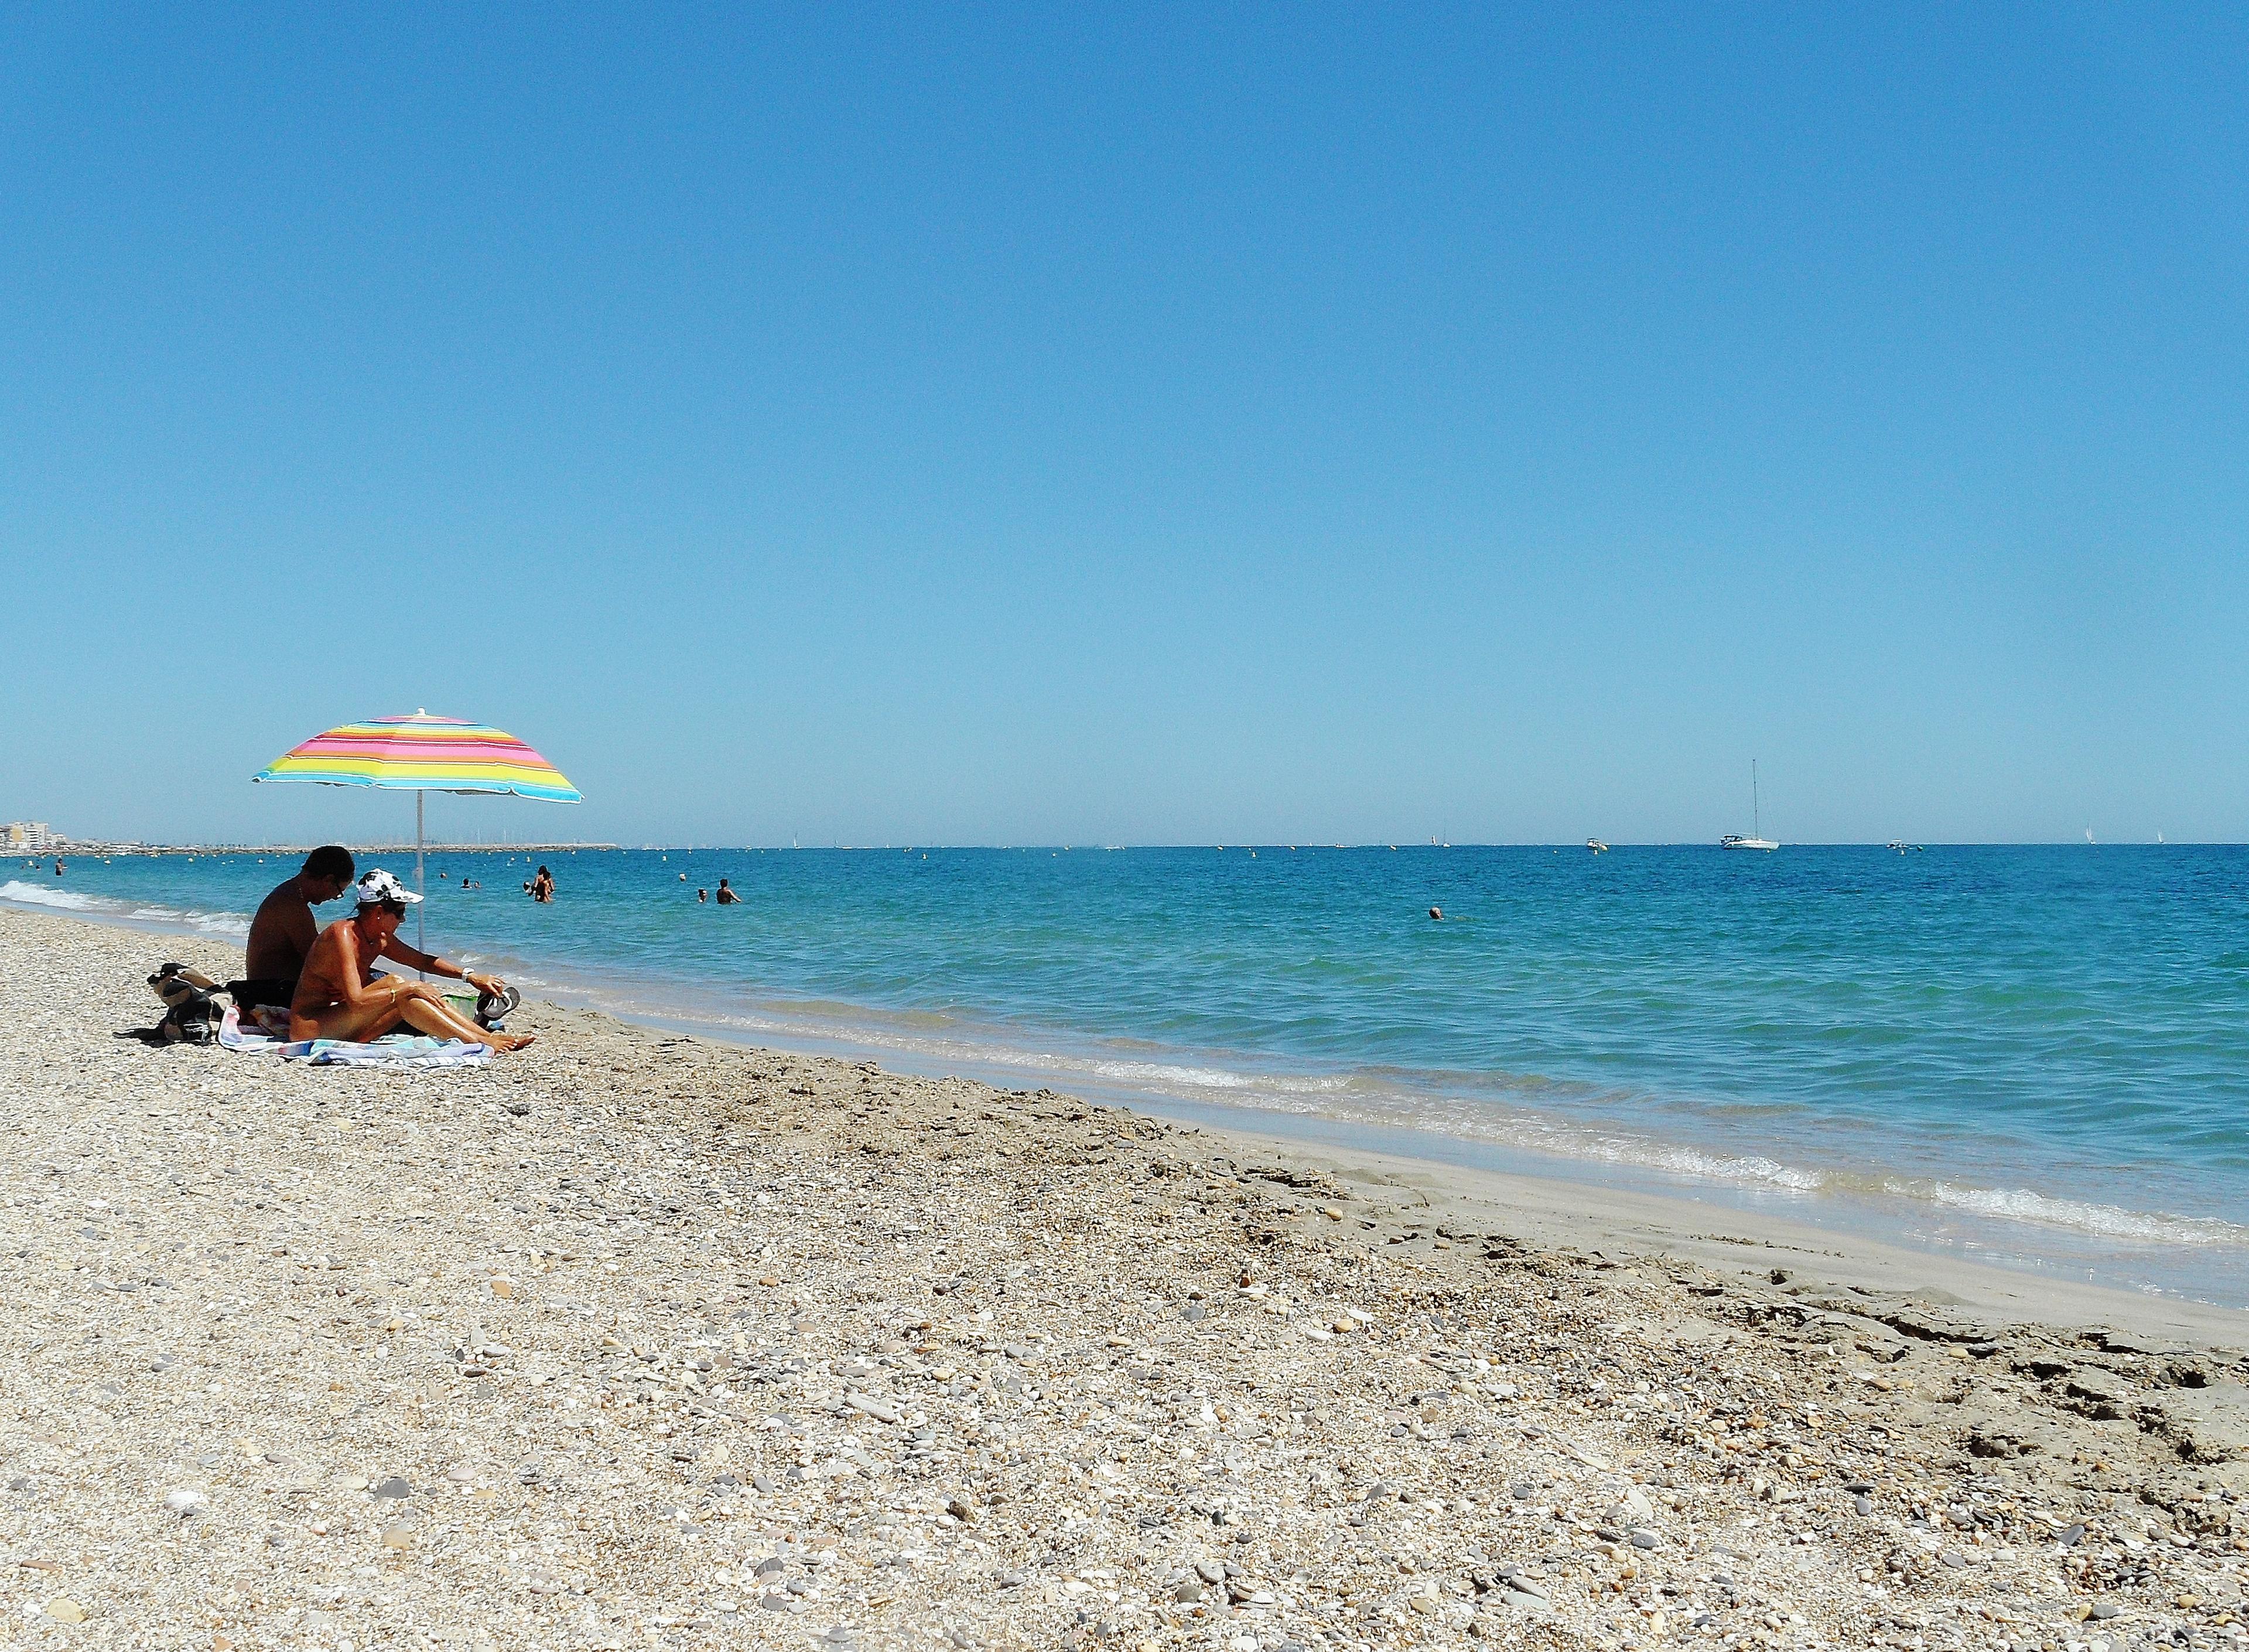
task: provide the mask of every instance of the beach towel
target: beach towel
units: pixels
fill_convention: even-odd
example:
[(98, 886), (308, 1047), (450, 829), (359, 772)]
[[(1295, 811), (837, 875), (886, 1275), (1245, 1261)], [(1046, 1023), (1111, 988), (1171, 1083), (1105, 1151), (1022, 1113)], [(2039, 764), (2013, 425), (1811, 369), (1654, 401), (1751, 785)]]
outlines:
[(483, 1066), (492, 1056), (490, 1046), (458, 1041), (441, 1041), (422, 1035), (390, 1034), (366, 1043), (322, 1039), (290, 1042), (268, 1031), (255, 1020), (247, 1021), (237, 1008), (230, 1006), (223, 1017), (218, 1041), (224, 1048), (240, 1053), (272, 1055), (308, 1063), (405, 1070)]

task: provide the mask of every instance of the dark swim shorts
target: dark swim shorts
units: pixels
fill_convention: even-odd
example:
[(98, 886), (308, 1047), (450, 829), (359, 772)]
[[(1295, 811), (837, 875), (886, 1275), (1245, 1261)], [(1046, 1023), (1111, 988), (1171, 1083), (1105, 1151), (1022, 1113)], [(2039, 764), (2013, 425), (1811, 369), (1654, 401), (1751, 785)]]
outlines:
[(227, 984), (227, 990), (237, 1005), (244, 1008), (261, 1006), (288, 1009), (294, 996), (297, 982), (292, 979), (267, 978), (259, 980), (231, 981)]

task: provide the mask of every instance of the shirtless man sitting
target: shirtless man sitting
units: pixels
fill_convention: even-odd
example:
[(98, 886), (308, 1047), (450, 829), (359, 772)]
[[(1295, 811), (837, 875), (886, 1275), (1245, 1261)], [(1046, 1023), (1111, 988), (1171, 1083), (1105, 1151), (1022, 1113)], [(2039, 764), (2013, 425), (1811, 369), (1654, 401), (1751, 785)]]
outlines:
[(350, 885), (355, 869), (351, 852), (338, 844), (318, 848), (307, 856), (299, 873), (275, 887), (263, 900), (253, 918), (245, 947), (245, 980), (228, 984), (234, 1002), (246, 1009), (260, 1005), (285, 1009), (291, 1004), (302, 966), (317, 937), (319, 926), (312, 907), (335, 900)]
[(292, 1042), (319, 1038), (348, 1042), (368, 1042), (404, 1025), (435, 1037), (484, 1044), (503, 1053), (530, 1045), (533, 1037), (489, 1031), (460, 1016), (431, 985), (374, 971), (376, 960), (385, 958), (425, 972), (466, 981), (488, 995), (500, 992), (506, 984), (497, 976), (472, 974), (457, 965), (406, 946), (395, 935), (408, 905), (421, 900), (388, 871), (375, 869), (354, 885), (356, 911), (322, 930), (306, 958), (291, 1007), (289, 1037)]

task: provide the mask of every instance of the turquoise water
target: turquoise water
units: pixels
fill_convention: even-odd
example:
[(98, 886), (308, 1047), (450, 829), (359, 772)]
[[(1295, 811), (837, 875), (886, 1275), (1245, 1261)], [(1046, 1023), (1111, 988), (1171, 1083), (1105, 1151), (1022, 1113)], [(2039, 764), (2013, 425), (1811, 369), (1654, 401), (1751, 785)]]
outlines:
[[(432, 942), (491, 960), (540, 987), (767, 1042), (877, 1053), (892, 1065), (1059, 1086), (1267, 1128), (1419, 1133), (1449, 1155), (1768, 1205), (2018, 1263), (2244, 1304), (2249, 1285), (2249, 851), (2225, 848), (1798, 848), (1740, 856), (1707, 849), (1259, 849), (588, 852), (551, 855), (561, 898), (539, 907), (519, 892), (531, 864), (504, 853), (434, 857), (427, 917)], [(0, 898), (230, 933), (286, 864), (206, 857), (73, 862), (63, 880), (22, 864), (0, 871)], [(725, 875), (746, 904), (720, 909), (693, 898)], [(410, 854), (361, 856), (410, 872)]]

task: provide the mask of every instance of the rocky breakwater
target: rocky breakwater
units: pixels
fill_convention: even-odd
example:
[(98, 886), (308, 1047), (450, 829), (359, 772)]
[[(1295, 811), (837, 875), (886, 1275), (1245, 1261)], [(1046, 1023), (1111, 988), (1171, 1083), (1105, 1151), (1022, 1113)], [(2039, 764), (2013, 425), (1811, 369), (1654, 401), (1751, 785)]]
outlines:
[(727, 1047), (534, 1005), (538, 1046), (482, 1071), (409, 1076), (298, 1067), (114, 1036), (152, 1018), (140, 978), (167, 945), (217, 973), (233, 962), (215, 949), (0, 912), (0, 1298), (5, 1298), (0, 1612), (29, 1644), (292, 1645), (1368, 1648), (1431, 1644), (2108, 1648), (2243, 1641), (2245, 1367), (2237, 1351), (2152, 1346), (2113, 1332), (1970, 1323), (1945, 1304), (1638, 1256), (1537, 1248), (1366, 1167), (1214, 1138), (1072, 1099)]

